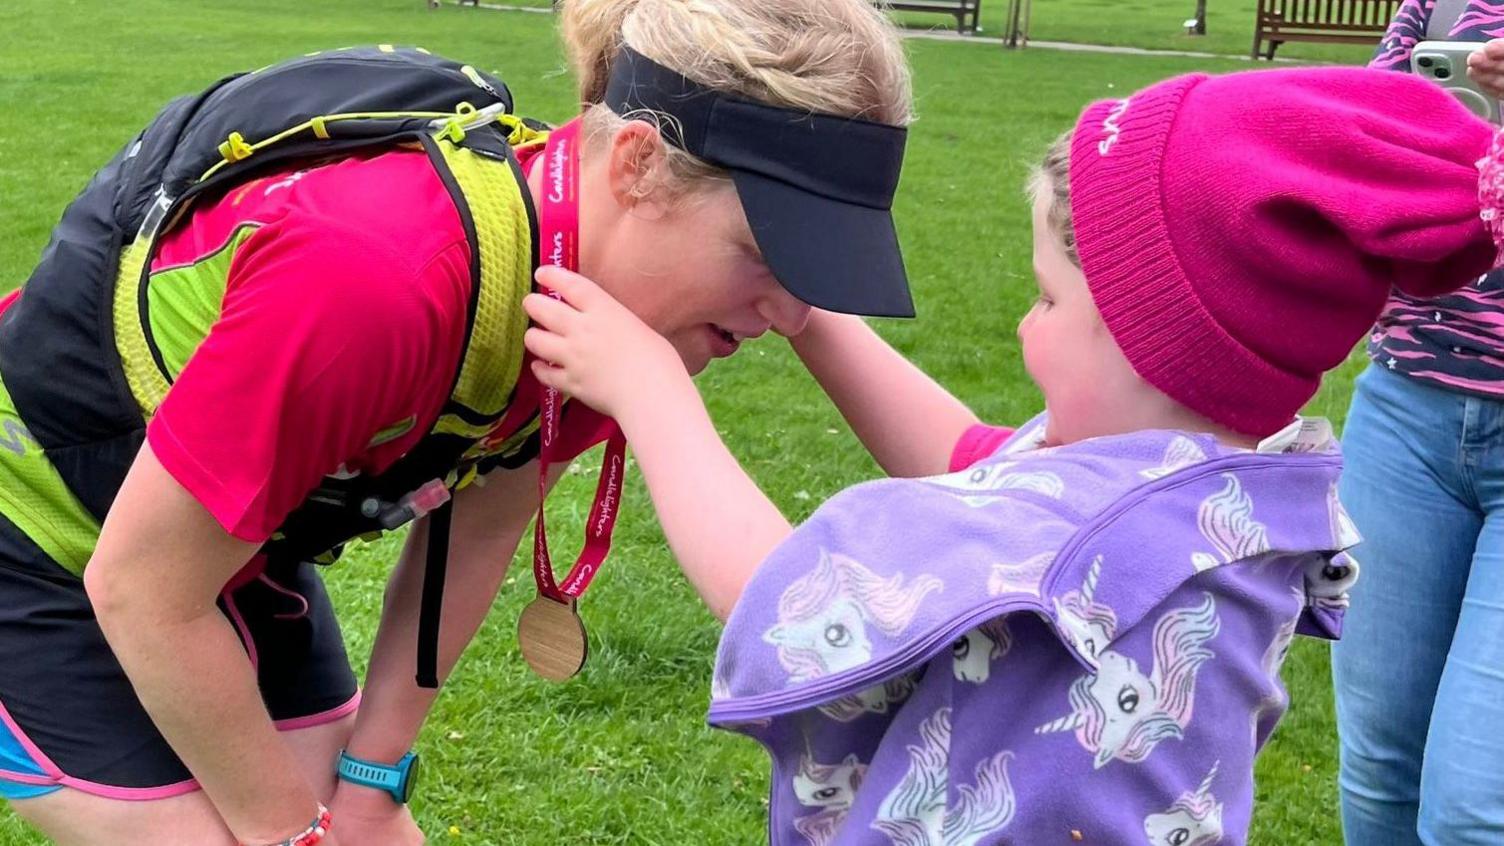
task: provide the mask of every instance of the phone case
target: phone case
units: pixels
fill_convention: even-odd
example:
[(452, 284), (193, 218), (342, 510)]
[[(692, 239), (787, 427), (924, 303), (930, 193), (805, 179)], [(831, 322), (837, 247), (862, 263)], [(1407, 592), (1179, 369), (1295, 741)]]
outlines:
[(1472, 112), (1496, 125), (1500, 123), (1500, 101), (1482, 91), (1467, 75), (1467, 56), (1483, 47), (1482, 42), (1422, 41), (1412, 49), (1411, 64), (1414, 72), (1433, 81), (1449, 91)]

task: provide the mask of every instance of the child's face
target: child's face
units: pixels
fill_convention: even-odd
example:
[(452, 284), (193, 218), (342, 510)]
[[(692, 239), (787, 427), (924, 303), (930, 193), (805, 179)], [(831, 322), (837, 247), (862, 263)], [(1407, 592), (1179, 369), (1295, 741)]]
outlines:
[(1045, 441), (1049, 445), (1067, 444), (1087, 438), (1144, 428), (1164, 398), (1136, 374), (1108, 331), (1093, 301), (1082, 270), (1072, 262), (1060, 237), (1049, 227), (1047, 216), (1051, 193), (1048, 186), (1040, 186), (1033, 208), (1034, 266), (1040, 297), (1018, 326), (1026, 368), (1043, 393), (1049, 418)]

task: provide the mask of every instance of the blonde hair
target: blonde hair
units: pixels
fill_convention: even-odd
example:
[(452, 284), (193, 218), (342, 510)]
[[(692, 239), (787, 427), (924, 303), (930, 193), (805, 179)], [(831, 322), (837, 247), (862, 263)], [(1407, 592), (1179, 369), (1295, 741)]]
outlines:
[(1031, 200), (1038, 201), (1045, 191), (1049, 191), (1046, 219), (1051, 231), (1061, 239), (1070, 261), (1079, 268), (1080, 261), (1076, 246), (1070, 200), (1069, 169), (1072, 131), (1068, 131), (1056, 139), (1047, 150), (1041, 162), (1031, 173), (1027, 189)]
[[(911, 121), (912, 100), (909, 68), (894, 24), (865, 0), (565, 0), (560, 5), (564, 44), (578, 80), (587, 146), (623, 127), (627, 121), (602, 103), (614, 60), (624, 46), (707, 87), (766, 104), (903, 126)], [(667, 148), (668, 176), (663, 187), (682, 191), (692, 180), (724, 178), (725, 172), (670, 144)], [(634, 114), (633, 118), (651, 120), (662, 130), (672, 119), (660, 114)]]

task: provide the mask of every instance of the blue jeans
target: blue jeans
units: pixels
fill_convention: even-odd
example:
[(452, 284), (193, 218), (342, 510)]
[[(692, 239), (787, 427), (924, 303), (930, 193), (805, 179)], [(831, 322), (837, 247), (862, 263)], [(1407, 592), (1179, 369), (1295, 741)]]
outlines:
[(1354, 552), (1362, 567), (1340, 643), (1332, 651), (1341, 751), (1340, 784), (1345, 835), (1348, 846), (1460, 846), (1504, 844), (1504, 403), (1442, 390), (1375, 366), (1359, 377), (1343, 440), (1347, 460), (1339, 493), (1366, 541)]

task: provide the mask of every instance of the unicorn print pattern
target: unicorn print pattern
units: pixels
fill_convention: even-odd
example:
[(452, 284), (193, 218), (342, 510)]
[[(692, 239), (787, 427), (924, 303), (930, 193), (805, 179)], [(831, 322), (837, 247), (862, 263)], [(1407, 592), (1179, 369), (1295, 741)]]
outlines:
[(992, 566), (988, 581), (988, 592), (992, 597), (1008, 593), (1024, 593), (1039, 597), (1040, 587), (1045, 575), (1055, 558), (1055, 552), (1044, 552), (1031, 557), (1020, 563), (997, 563)]
[(1109, 649), (1099, 653), (1099, 672), (1079, 678), (1068, 691), (1073, 713), (1035, 729), (1037, 734), (1074, 730), (1078, 743), (1094, 756), (1094, 767), (1100, 769), (1115, 758), (1132, 764), (1144, 760), (1162, 740), (1181, 737), (1192, 716), (1197, 670), (1215, 655), (1206, 645), (1221, 630), (1212, 595), (1204, 593), (1201, 605), (1171, 611), (1157, 621), (1152, 634), (1154, 665), (1146, 676), (1133, 659)]
[(815, 813), (794, 818), (794, 827), (810, 846), (826, 846), (833, 841), (853, 803), (868, 768), (859, 762), (855, 755), (847, 755), (840, 764), (828, 765), (817, 764), (811, 755), (807, 753), (801, 757), (798, 770), (793, 779), (793, 788), (800, 804), (805, 807), (817, 809)]
[(1004, 830), (1012, 820), (1016, 809), (1014, 792), (1006, 769), (1014, 753), (1002, 751), (977, 763), (974, 783), (957, 785), (954, 806), (947, 805), (947, 788), (950, 783), (949, 754), (951, 739), (951, 709), (942, 708), (919, 725), (920, 745), (908, 745), (909, 767), (902, 780), (884, 799), (871, 827), (885, 834), (895, 846), (975, 846), (986, 836)]
[[(822, 551), (816, 569), (789, 584), (778, 602), (778, 622), (763, 634), (764, 641), (775, 646), (779, 663), (789, 674), (791, 683), (803, 682), (855, 668), (871, 659), (873, 650), (869, 627), (890, 639), (899, 636), (910, 624), (926, 596), (943, 588), (941, 580), (926, 573), (906, 582), (901, 573), (883, 579), (852, 558)], [(891, 699), (890, 685), (881, 685), (856, 696), (860, 710), (883, 711)], [(832, 709), (845, 713), (852, 707), (852, 703)]]
[(915, 674), (903, 674), (847, 696), (842, 697), (821, 705), (818, 710), (826, 716), (839, 722), (851, 722), (868, 713), (887, 713), (890, 709), (906, 700), (914, 690), (916, 683)]
[(1111, 608), (1095, 600), (1095, 593), (1104, 559), (1099, 554), (1092, 562), (1085, 582), (1079, 591), (1071, 591), (1053, 601), (1061, 634), (1085, 657), (1094, 663), (1117, 635), (1117, 617)]
[(952, 646), (953, 672), (957, 680), (981, 685), (986, 683), (990, 677), (992, 663), (1006, 656), (1012, 646), (1012, 635), (1006, 623), (1006, 618), (995, 618), (973, 629), (954, 642)]
[[(1276, 632), (1262, 658), (1261, 667), (1274, 692), (1260, 700), (1251, 713), (1251, 720), (1255, 741), (1260, 742), (1272, 733), (1279, 715), (1288, 704), (1288, 695), (1283, 686), (1280, 675), (1283, 666), (1296, 633), (1299, 620), (1299, 610), (1305, 605), (1305, 594), (1298, 590), (1291, 590), (1298, 610)], [(1272, 715), (1275, 719), (1265, 719)]]
[[(1262, 666), (1265, 673), (1269, 678), (1277, 680), (1287, 656), (1295, 635), (1299, 619), (1298, 614), (1281, 625), (1263, 657)], [(1297, 591), (1293, 591), (1297, 601), (1303, 604), (1304, 600), (1304, 595)]]
[(1065, 493), (1065, 484), (1058, 474), (1046, 471), (1034, 471), (1014, 472), (1019, 462), (1000, 462), (937, 478), (930, 482), (973, 507), (983, 507), (994, 502), (998, 492), (1010, 490), (1023, 490), (1053, 499), (1061, 499)]
[(1311, 608), (1328, 613), (1345, 612), (1350, 603), (1349, 591), (1359, 578), (1359, 562), (1346, 552), (1340, 552), (1329, 556), (1314, 554), (1307, 557), (1304, 578), (1305, 593)]
[(1140, 471), (1140, 476), (1146, 479), (1153, 480), (1167, 476), (1181, 469), (1206, 461), (1207, 456), (1204, 450), (1192, 439), (1183, 435), (1176, 435), (1167, 447), (1163, 458), (1159, 466)]
[(1215, 764), (1196, 790), (1183, 793), (1167, 811), (1146, 817), (1144, 824), (1149, 846), (1213, 846), (1221, 842), (1223, 834), (1222, 819), (1223, 807), (1211, 792), (1211, 785), (1218, 771)]
[(1198, 572), (1223, 564), (1241, 560), (1268, 551), (1269, 547), (1266, 527), (1252, 518), (1254, 502), (1243, 490), (1238, 478), (1231, 474), (1222, 474), (1227, 483), (1222, 491), (1207, 498), (1198, 509), (1198, 527), (1202, 535), (1216, 550), (1216, 555), (1198, 552), (1192, 554), (1192, 564)]

